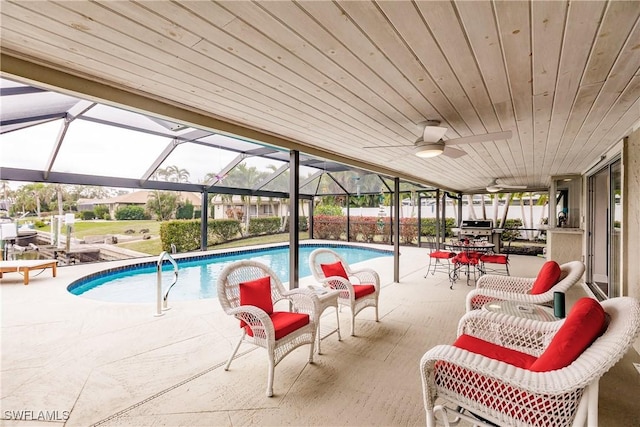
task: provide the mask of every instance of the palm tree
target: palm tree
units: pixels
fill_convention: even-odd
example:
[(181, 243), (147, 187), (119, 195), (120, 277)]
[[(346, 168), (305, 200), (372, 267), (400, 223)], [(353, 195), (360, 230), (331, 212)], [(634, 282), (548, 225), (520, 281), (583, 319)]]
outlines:
[(503, 212), (502, 219), (501, 217), (500, 227), (503, 228), (505, 227), (508, 213), (510, 204), (513, 196), (513, 193), (507, 193), (506, 198), (505, 206)]
[(163, 175), (168, 181), (173, 182), (189, 182), (190, 174), (188, 170), (180, 168), (174, 164), (163, 169), (156, 170)]
[[(268, 176), (268, 172), (259, 172), (255, 166), (247, 167), (245, 163), (240, 163), (228, 173), (225, 179), (229, 186), (240, 188), (251, 188), (256, 184)], [(251, 200), (249, 195), (240, 195), (244, 206), (244, 211), (245, 233), (248, 229), (250, 206)]]
[(473, 202), (474, 195), (473, 194), (469, 194), (467, 195), (469, 210), (469, 219), (474, 220), (477, 218)]

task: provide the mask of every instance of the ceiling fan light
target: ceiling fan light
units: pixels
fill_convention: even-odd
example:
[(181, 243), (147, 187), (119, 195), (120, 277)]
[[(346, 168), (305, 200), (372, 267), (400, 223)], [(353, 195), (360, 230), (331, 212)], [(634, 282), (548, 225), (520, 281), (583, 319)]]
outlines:
[(424, 158), (430, 158), (435, 157), (443, 153), (444, 149), (444, 143), (440, 142), (425, 142), (419, 140), (416, 144), (414, 150), (414, 154), (419, 157)]
[(499, 187), (493, 186), (489, 186), (485, 189), (489, 192), (492, 193), (496, 193), (500, 191), (502, 189)]

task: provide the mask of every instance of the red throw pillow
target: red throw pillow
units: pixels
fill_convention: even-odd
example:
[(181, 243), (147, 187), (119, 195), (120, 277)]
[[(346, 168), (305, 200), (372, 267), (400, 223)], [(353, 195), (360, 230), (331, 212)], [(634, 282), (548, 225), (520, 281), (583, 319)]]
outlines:
[(579, 300), (572, 308), (564, 322), (551, 341), (548, 347), (530, 367), (530, 371), (543, 372), (561, 369), (569, 365), (605, 331), (607, 324), (607, 316), (599, 302), (592, 298), (584, 297)]
[(268, 275), (255, 280), (241, 283), (239, 284), (240, 290), (240, 305), (250, 305), (255, 306), (263, 310), (268, 314), (273, 314), (273, 304), (271, 296), (271, 279)]
[(341, 262), (338, 261), (332, 264), (322, 264), (320, 265), (325, 277), (338, 276), (348, 280), (348, 276)]
[(539, 272), (531, 290), (529, 294), (541, 294), (548, 291), (552, 287), (557, 283), (560, 277), (561, 273), (561, 269), (557, 262), (553, 261), (547, 261), (542, 267)]

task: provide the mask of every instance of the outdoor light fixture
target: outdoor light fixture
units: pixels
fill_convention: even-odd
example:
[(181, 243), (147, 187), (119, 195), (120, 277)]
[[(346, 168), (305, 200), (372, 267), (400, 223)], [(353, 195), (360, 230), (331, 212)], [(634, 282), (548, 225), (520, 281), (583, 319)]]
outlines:
[(444, 142), (440, 141), (434, 142), (426, 142), (421, 138), (415, 143), (414, 154), (417, 156), (423, 158), (428, 158), (435, 157), (443, 153), (444, 149)]

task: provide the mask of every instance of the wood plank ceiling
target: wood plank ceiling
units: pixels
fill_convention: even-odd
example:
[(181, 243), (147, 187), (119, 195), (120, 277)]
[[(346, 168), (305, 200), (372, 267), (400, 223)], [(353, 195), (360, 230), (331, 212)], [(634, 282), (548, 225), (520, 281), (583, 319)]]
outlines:
[[(1, 6), (2, 53), (174, 104), (300, 144), (397, 171), (429, 183), (463, 191), (482, 188), (498, 177), (507, 183), (539, 188), (549, 186), (551, 175), (582, 173), (640, 121), (640, 1), (380, 1), (230, 2), (184, 1), (25, 2), (4, 0)], [(512, 130), (512, 139), (456, 146), (468, 154), (455, 159), (444, 156), (422, 160), (411, 153), (425, 119), (438, 119), (448, 128), (445, 139)], [(408, 148), (384, 148), (405, 143)]]

